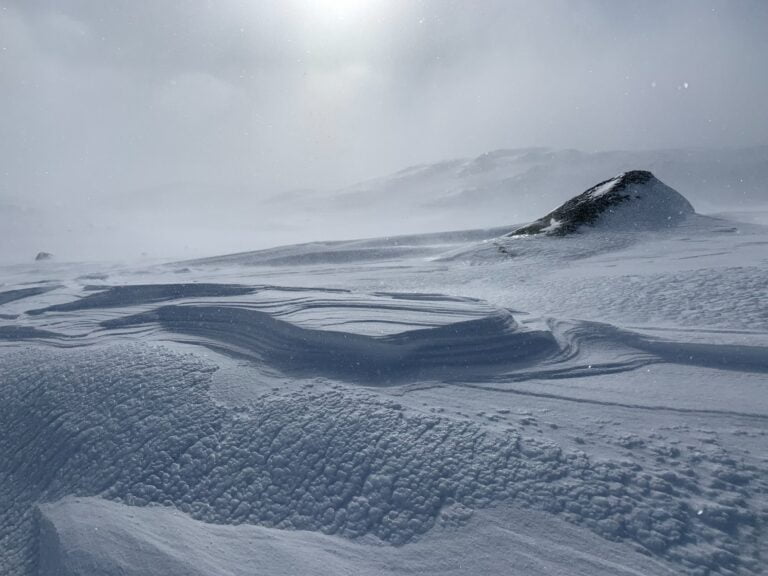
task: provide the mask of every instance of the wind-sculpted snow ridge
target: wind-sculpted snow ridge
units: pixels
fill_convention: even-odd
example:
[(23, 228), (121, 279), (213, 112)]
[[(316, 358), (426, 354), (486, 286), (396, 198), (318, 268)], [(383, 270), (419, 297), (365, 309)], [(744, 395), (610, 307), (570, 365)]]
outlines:
[[(26, 325), (44, 329), (61, 328), (72, 337), (85, 337), (101, 323), (106, 326), (128, 325), (153, 316), (145, 314), (155, 309), (155, 304), (172, 301), (175, 305), (188, 304), (219, 309), (236, 308), (243, 310), (240, 320), (247, 321), (250, 310), (268, 314), (274, 318), (313, 330), (337, 331), (374, 336), (392, 335), (411, 330), (426, 329), (478, 320), (501, 314), (509, 328), (517, 327), (511, 315), (477, 299), (434, 294), (353, 292), (347, 289), (291, 286), (223, 284), (160, 284), (94, 287), (94, 294), (86, 287), (84, 296), (79, 299), (27, 311)], [(132, 314), (144, 314), (133, 321), (123, 318)], [(204, 312), (201, 307), (200, 312), (210, 319), (211, 311)]]
[(245, 295), (254, 292), (253, 288), (239, 285), (219, 284), (191, 283), (193, 284), (150, 284), (107, 287), (98, 286), (93, 288), (97, 291), (78, 300), (39, 309), (29, 310), (26, 314), (37, 315), (47, 312), (67, 312), (99, 308), (129, 307), (128, 306), (188, 298), (235, 296)]
[(0, 305), (33, 296), (44, 294), (59, 287), (58, 285), (47, 285), (45, 286), (40, 286), (10, 290), (0, 292)]
[[(292, 377), (310, 378), (319, 376), (364, 385), (393, 385), (421, 381), (516, 382), (538, 378), (567, 378), (623, 372), (659, 362), (755, 373), (768, 373), (768, 352), (761, 346), (667, 342), (599, 322), (550, 320), (539, 328), (518, 324), (510, 311), (476, 299), (441, 295), (386, 292), (374, 293), (266, 285), (250, 286), (219, 284), (111, 287), (71, 302), (50, 306), (26, 319), (24, 325), (0, 326), (0, 341), (40, 341), (63, 348), (91, 345), (111, 337), (136, 340), (157, 335), (163, 339), (195, 343), (231, 355), (256, 360), (261, 367)], [(153, 304), (175, 299), (175, 303), (157, 307)], [(126, 301), (123, 307), (114, 306), (125, 294)]]
[(553, 211), (532, 223), (514, 230), (508, 236), (543, 234), (549, 236), (565, 236), (577, 232), (585, 226), (611, 228), (622, 230), (650, 230), (673, 226), (689, 215), (694, 213), (694, 209), (683, 196), (654, 177), (651, 172), (635, 170), (623, 173), (609, 180), (599, 183), (581, 194), (569, 200)]
[(50, 331), (38, 329), (33, 327), (23, 326), (0, 326), (0, 341), (4, 340), (11, 341), (39, 340), (46, 339), (56, 341), (66, 340), (66, 336)]
[[(190, 304), (168, 305), (143, 313), (102, 321), (101, 327), (124, 334), (158, 324), (168, 337), (195, 343), (239, 357), (251, 358), (287, 376), (309, 378), (320, 376), (362, 385), (393, 385), (421, 381), (460, 382), (464, 381), (515, 382), (540, 378), (569, 378), (629, 371), (652, 364), (664, 363), (768, 374), (768, 347), (667, 341), (597, 322), (549, 320), (545, 330), (520, 326), (507, 309), (494, 309), (482, 303), (474, 303), (467, 309), (432, 309), (440, 297), (426, 296), (415, 301), (400, 299), (404, 306), (387, 308), (388, 300), (358, 299), (359, 324), (369, 321), (378, 326), (386, 312), (392, 312), (390, 323), (401, 331), (379, 335), (355, 325), (352, 332), (328, 329), (327, 320), (307, 311), (350, 316), (344, 301), (302, 301), (300, 305), (274, 302), (269, 313), (236, 302), (224, 305)], [(440, 320), (432, 326), (408, 329), (403, 314), (409, 314), (411, 322)], [(464, 315), (480, 314), (474, 318), (451, 321), (451, 314)]]
[(493, 373), (500, 370), (533, 365), (559, 353), (559, 346), (550, 332), (520, 329), (510, 313), (502, 310), (481, 318), (376, 337), (348, 332), (306, 328), (274, 317), (266, 312), (232, 306), (170, 305), (161, 307), (151, 312), (103, 322), (105, 328), (115, 329), (156, 322), (170, 332), (198, 336), (207, 345), (256, 358), (287, 375), (311, 377), (317, 375), (370, 384), (395, 383), (417, 379), (435, 379), (449, 375), (453, 377)]
[(759, 550), (763, 518), (752, 497), (766, 489), (765, 472), (719, 449), (706, 452), (682, 446), (666, 452), (667, 471), (655, 474), (630, 461), (593, 460), (581, 451), (567, 452), (544, 440), (527, 438), (514, 430), (494, 434), (474, 422), (406, 413), (399, 404), (359, 392), (314, 390), (266, 394), (250, 405), (231, 408), (215, 402), (208, 394), (213, 368), (195, 357), (141, 345), (66, 350), (41, 348), (1, 349), (3, 372), (0, 384), (0, 575), (34, 574), (38, 563), (35, 505), (74, 495), (94, 495), (136, 506), (155, 504), (175, 507), (196, 519), (217, 524), (258, 524), (275, 528), (312, 530), (353, 538), (369, 534), (393, 545), (408, 543), (440, 522), (463, 523), (477, 509), (506, 501), (546, 511), (613, 541), (628, 541), (692, 574), (748, 574), (760, 571)]

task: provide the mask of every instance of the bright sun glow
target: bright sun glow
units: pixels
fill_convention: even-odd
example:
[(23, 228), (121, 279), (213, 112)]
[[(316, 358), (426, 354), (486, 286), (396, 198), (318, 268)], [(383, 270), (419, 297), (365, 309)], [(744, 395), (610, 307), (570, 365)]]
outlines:
[(301, 18), (311, 24), (328, 29), (341, 29), (363, 25), (381, 16), (388, 4), (385, 0), (292, 0), (292, 5)]

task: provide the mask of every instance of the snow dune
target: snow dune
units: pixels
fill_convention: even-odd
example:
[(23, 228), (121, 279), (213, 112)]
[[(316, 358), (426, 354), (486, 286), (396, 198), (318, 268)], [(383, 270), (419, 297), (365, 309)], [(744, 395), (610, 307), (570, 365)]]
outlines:
[[(0, 339), (41, 340), (67, 347), (115, 335), (136, 341), (151, 334), (171, 341), (190, 342), (237, 357), (254, 359), (262, 366), (288, 376), (302, 378), (319, 376), (366, 385), (397, 384), (412, 381), (470, 381), (517, 382), (541, 377), (564, 378), (622, 372), (659, 362), (740, 371), (768, 373), (768, 347), (671, 341), (598, 322), (545, 320), (529, 325), (519, 324), (508, 309), (496, 308), (478, 300), (433, 294), (393, 293), (363, 293), (295, 287), (198, 284), (159, 284), (107, 287), (77, 300), (27, 312), (34, 317), (44, 316), (42, 327), (65, 314), (86, 310), (108, 315), (84, 333), (68, 335), (32, 326), (0, 326)], [(171, 300), (177, 303), (154, 306)]]
[(135, 508), (95, 498), (69, 498), (41, 507), (41, 576), (143, 576), (150, 571), (168, 576), (183, 576), (219, 574), (239, 575), (268, 574), (273, 576), (370, 575), (395, 575), (407, 573), (450, 575), (503, 574), (513, 570), (532, 576), (641, 576), (647, 574), (675, 574), (669, 568), (637, 552), (632, 553), (576, 527), (566, 530), (546, 515), (523, 509), (505, 510), (511, 521), (496, 513), (483, 511), (472, 514), (464, 530), (456, 529), (447, 513), (434, 531), (416, 545), (396, 548), (356, 542), (315, 532), (279, 530), (255, 526), (211, 525), (196, 521), (170, 508)]

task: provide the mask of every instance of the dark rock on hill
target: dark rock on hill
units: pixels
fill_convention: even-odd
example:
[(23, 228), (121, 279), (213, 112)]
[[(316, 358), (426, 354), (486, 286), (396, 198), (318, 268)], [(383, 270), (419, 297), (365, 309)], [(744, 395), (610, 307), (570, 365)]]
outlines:
[(596, 185), (568, 201), (536, 221), (512, 231), (508, 236), (544, 234), (550, 236), (564, 236), (577, 232), (583, 227), (606, 227), (616, 230), (644, 230), (670, 227), (694, 212), (692, 205), (679, 193), (657, 179), (651, 172), (637, 170), (624, 173)]

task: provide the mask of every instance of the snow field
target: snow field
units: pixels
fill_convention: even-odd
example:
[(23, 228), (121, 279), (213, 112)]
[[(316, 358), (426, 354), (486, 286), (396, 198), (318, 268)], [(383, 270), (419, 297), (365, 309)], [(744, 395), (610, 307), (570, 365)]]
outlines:
[(608, 542), (584, 529), (567, 524), (548, 514), (518, 507), (476, 511), (461, 527), (438, 526), (413, 545), (395, 547), (314, 532), (275, 529), (249, 525), (213, 525), (194, 520), (174, 509), (165, 507), (132, 507), (98, 498), (68, 498), (40, 506), (40, 576), (145, 576), (149, 572), (172, 576), (208, 576), (213, 573), (234, 576), (252, 576), (256, 572), (273, 576), (393, 576), (413, 572), (421, 575), (460, 576), (509, 573), (510, 567), (529, 576), (644, 576), (648, 574), (673, 575), (674, 571), (659, 561), (628, 549), (621, 544)]
[[(531, 279), (524, 285), (510, 286), (506, 295), (496, 294), (507, 302), (522, 308), (556, 316), (567, 314), (571, 317), (656, 325), (693, 326), (768, 331), (768, 278), (762, 268), (744, 266), (714, 269), (710, 268), (640, 275), (629, 275), (612, 277), (570, 278), (553, 275), (540, 280)], [(599, 308), (595, 307), (595, 301), (600, 302)]]
[(196, 519), (215, 524), (257, 524), (274, 528), (312, 530), (354, 539), (368, 534), (394, 545), (403, 545), (425, 534), (438, 523), (461, 524), (471, 519), (472, 510), (509, 502), (547, 511), (610, 540), (628, 541), (695, 574), (758, 573), (758, 550), (765, 513), (753, 504), (754, 495), (765, 492), (765, 472), (721, 451), (705, 454), (680, 451), (668, 454), (668, 471), (652, 474), (630, 460), (594, 460), (582, 451), (566, 452), (553, 443), (525, 436), (517, 428), (493, 435), (475, 422), (406, 413), (400, 405), (368, 393), (343, 390), (267, 394), (247, 407), (229, 408), (213, 402), (208, 393), (213, 367), (196, 358), (144, 344), (57, 350), (40, 347), (2, 349), (2, 403), (0, 412), (0, 505), (5, 512), (0, 527), (0, 574), (34, 574), (37, 560), (36, 504), (75, 495), (97, 495), (133, 506), (171, 505)]

